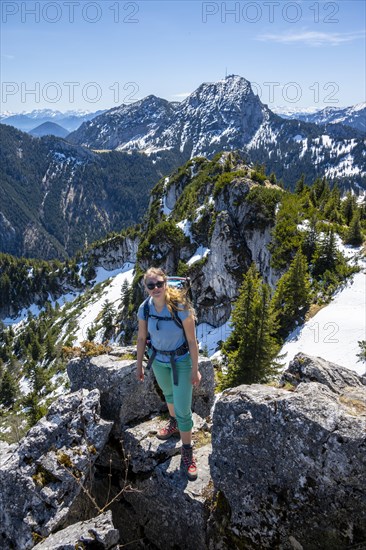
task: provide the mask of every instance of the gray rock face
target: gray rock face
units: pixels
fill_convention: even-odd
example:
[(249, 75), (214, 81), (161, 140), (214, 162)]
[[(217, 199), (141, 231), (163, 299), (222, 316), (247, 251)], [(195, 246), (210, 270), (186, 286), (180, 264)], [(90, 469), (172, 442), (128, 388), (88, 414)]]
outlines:
[(17, 445), (15, 444), (10, 445), (4, 441), (0, 440), (0, 468), (12, 455), (12, 454), (16, 448)]
[(130, 360), (123, 360), (119, 357), (104, 355), (87, 359), (74, 359), (68, 365), (67, 370), (71, 383), (71, 390), (75, 391), (81, 388), (92, 389), (96, 388), (100, 391), (101, 409), (103, 417), (115, 422), (114, 431), (119, 434), (121, 426), (146, 417), (153, 411), (159, 411), (162, 406), (162, 401), (155, 388), (152, 370), (145, 372), (145, 383), (138, 382), (135, 375), (136, 369), (136, 361)]
[[(42, 550), (70, 550), (77, 547), (113, 549), (117, 544), (127, 544), (136, 549), (226, 550), (234, 548), (252, 550), (338, 550), (363, 549), (366, 541), (366, 387), (358, 376), (343, 368), (320, 359), (298, 354), (282, 378), (293, 383), (294, 391), (262, 385), (242, 386), (227, 390), (217, 397), (211, 420), (206, 412), (213, 397), (213, 370), (209, 360), (201, 358), (200, 369), (203, 374), (202, 396), (197, 395), (197, 406), (208, 419), (194, 415), (193, 442), (199, 470), (198, 480), (189, 482), (180, 467), (180, 440), (172, 438), (162, 442), (154, 436), (165, 420), (156, 415), (147, 421), (139, 416), (151, 372), (143, 385), (136, 382), (133, 361), (121, 361), (120, 355), (102, 356), (84, 361), (72, 361), (69, 366), (73, 375), (73, 385), (97, 386), (104, 395), (104, 407), (100, 407), (100, 390), (83, 390), (57, 399), (48, 412), (17, 446), (0, 445), (0, 550), (29, 550), (42, 538), (36, 548)], [(81, 484), (88, 489), (93, 481), (92, 494), (101, 509), (109, 501), (113, 516), (113, 525), (110, 512), (96, 517), (96, 508), (84, 493)], [(101, 419), (104, 412), (120, 430), (111, 435), (112, 423)]]
[(123, 238), (117, 237), (104, 242), (102, 246), (97, 247), (92, 250), (91, 254), (94, 258), (97, 264), (108, 270), (113, 270), (117, 268), (122, 267), (128, 262), (135, 263), (139, 243), (139, 239), (137, 237), (133, 238), (127, 237)]
[[(324, 377), (325, 385), (315, 382), (301, 383), (294, 392), (260, 385), (241, 386), (224, 392), (217, 401), (213, 416), (211, 471), (215, 488), (221, 492), (228, 504), (227, 532), (247, 543), (246, 548), (261, 548), (342, 550), (366, 541), (366, 495), (365, 484), (366, 462), (366, 388), (361, 386), (357, 376), (353, 388), (344, 387), (341, 394), (341, 384), (351, 385), (353, 376), (346, 376), (345, 369), (301, 355), (293, 361), (303, 364), (313, 365), (314, 373), (317, 362), (318, 375)], [(329, 384), (330, 379), (336, 391), (331, 391)]]
[[(67, 370), (71, 383), (71, 390), (75, 391), (81, 388), (91, 389), (98, 388), (100, 396), (102, 416), (107, 419), (115, 421), (114, 431), (117, 435), (121, 433), (121, 428), (125, 425), (145, 418), (154, 412), (162, 410), (164, 403), (156, 388), (153, 371), (145, 369), (145, 379), (143, 383), (137, 381), (135, 376), (136, 368), (136, 360), (121, 360), (121, 357), (110, 355), (102, 355), (88, 359), (75, 359), (69, 362)], [(202, 374), (202, 380), (201, 385), (194, 389), (192, 406), (194, 411), (202, 417), (208, 416), (213, 405), (214, 393), (214, 373), (212, 363), (207, 359), (200, 357), (199, 362), (199, 368)]]
[(87, 548), (90, 546), (96, 547), (100, 550), (110, 550), (116, 547), (119, 541), (119, 532), (113, 527), (112, 515), (109, 510), (99, 516), (88, 521), (79, 522), (68, 527), (50, 536), (44, 541), (38, 544), (33, 548), (36, 550), (75, 550), (75, 548)]
[(157, 548), (168, 549), (178, 548), (182, 550), (202, 549), (206, 548), (205, 534), (206, 530), (207, 513), (205, 504), (210, 491), (210, 476), (208, 460), (211, 450), (210, 444), (198, 449), (195, 453), (199, 464), (200, 474), (196, 481), (189, 482), (180, 468), (180, 456), (175, 456), (156, 467), (152, 476), (137, 483), (135, 488), (139, 491), (127, 492), (125, 496), (126, 500), (131, 503), (137, 515), (138, 520), (148, 540), (155, 544)]
[[(142, 472), (150, 472), (159, 464), (167, 460), (180, 452), (181, 443), (179, 437), (172, 437), (165, 441), (159, 440), (156, 436), (157, 432), (163, 427), (166, 421), (156, 417), (148, 421), (126, 429), (122, 434), (122, 442), (125, 454), (129, 456), (129, 465), (135, 473)], [(210, 438), (209, 433), (209, 425), (200, 417), (193, 412), (193, 418), (194, 424), (192, 437), (194, 441), (200, 437)]]
[(303, 382), (318, 382), (327, 386), (334, 392), (338, 394), (343, 392), (348, 387), (363, 388), (364, 384), (363, 380), (354, 372), (348, 369), (327, 361), (319, 357), (312, 357), (299, 352), (291, 362), (288, 368), (283, 374), (282, 379), (282, 383), (289, 382), (296, 386)]
[(3, 550), (12, 549), (26, 550), (33, 547), (36, 537), (47, 537), (51, 532), (72, 522), (75, 516), (82, 520), (83, 511), (78, 505), (78, 497), (82, 491), (82, 487), (90, 473), (95, 460), (107, 441), (112, 425), (100, 418), (99, 390), (90, 392), (82, 391), (62, 397), (52, 404), (47, 415), (40, 420), (30, 431), (10, 457), (0, 466), (0, 523), (1, 527), (0, 546)]

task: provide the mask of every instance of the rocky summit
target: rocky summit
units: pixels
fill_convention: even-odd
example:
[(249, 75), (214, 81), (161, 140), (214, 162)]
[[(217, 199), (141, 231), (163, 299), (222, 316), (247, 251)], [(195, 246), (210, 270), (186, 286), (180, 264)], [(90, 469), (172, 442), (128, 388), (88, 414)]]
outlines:
[(197, 481), (188, 482), (180, 470), (180, 444), (177, 440), (159, 441), (155, 436), (163, 421), (165, 405), (157, 392), (150, 371), (143, 385), (134, 379), (135, 359), (125, 359), (124, 349), (114, 349), (110, 355), (72, 360), (68, 368), (72, 391), (54, 402), (46, 416), (39, 421), (17, 445), (0, 447), (0, 545), (3, 550), (18, 549), (62, 550), (77, 548), (116, 549), (127, 543), (133, 549), (202, 549), (341, 550), (366, 548), (366, 490), (364, 482), (366, 467), (366, 386), (361, 378), (340, 366), (303, 354), (297, 355), (277, 385), (242, 385), (214, 395), (214, 367), (208, 359), (199, 358), (205, 384), (194, 390), (194, 441), (200, 472)]
[(151, 95), (131, 105), (123, 105), (109, 110), (82, 125), (67, 137), (69, 142), (97, 149), (115, 149), (119, 151), (139, 151), (150, 155), (178, 151), (186, 160), (199, 155), (210, 157), (221, 151), (240, 150), (248, 155), (252, 162), (264, 162), (269, 171), (274, 171), (278, 178), (284, 178), (290, 187), (304, 173), (307, 178), (322, 175), (331, 178), (354, 180), (360, 184), (365, 175), (365, 165), (362, 153), (363, 149), (364, 128), (352, 128), (343, 124), (343, 117), (339, 123), (327, 125), (324, 119), (320, 125), (304, 121), (284, 119), (272, 112), (255, 94), (249, 81), (239, 75), (229, 75), (224, 79), (211, 83), (203, 83), (181, 103), (171, 103)]

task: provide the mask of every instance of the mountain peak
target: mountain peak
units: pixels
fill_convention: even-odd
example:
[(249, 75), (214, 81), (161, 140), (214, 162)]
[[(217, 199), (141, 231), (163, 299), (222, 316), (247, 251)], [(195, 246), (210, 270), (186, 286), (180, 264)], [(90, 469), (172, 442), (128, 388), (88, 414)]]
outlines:
[(249, 81), (242, 77), (237, 75), (229, 75), (224, 79), (210, 83), (209, 82), (201, 84), (185, 101), (186, 101), (191, 97), (199, 97), (204, 99), (207, 94), (215, 94), (218, 98), (222, 98), (223, 96), (230, 97), (241, 95), (246, 95), (253, 94), (250, 83)]

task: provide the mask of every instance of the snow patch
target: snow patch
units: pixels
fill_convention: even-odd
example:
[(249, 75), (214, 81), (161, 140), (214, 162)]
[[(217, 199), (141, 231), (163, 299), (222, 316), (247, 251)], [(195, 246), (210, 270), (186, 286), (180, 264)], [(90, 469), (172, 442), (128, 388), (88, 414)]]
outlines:
[(181, 221), (176, 224), (183, 232), (186, 237), (192, 238), (191, 227), (191, 222), (186, 219)]
[(207, 256), (210, 252), (210, 249), (201, 245), (201, 246), (198, 247), (195, 253), (187, 262), (188, 265), (191, 265), (196, 262), (202, 259)]

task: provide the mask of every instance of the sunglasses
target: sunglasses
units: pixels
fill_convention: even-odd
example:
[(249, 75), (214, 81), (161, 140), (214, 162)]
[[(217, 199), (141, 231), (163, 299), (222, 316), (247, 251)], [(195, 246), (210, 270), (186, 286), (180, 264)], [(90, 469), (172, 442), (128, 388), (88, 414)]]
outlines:
[(152, 290), (154, 290), (156, 288), (163, 288), (164, 284), (165, 286), (165, 281), (158, 281), (155, 283), (147, 283), (146, 285), (147, 289)]

